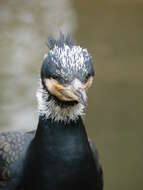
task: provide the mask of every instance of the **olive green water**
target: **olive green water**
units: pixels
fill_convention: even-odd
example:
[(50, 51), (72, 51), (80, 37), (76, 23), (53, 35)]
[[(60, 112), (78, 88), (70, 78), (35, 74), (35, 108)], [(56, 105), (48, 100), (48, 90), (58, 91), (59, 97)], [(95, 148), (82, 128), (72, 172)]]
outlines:
[(104, 171), (105, 190), (143, 190), (143, 165), (142, 161), (143, 157), (143, 150), (142, 146), (143, 140), (142, 114), (143, 96), (143, 0), (130, 1), (126, 0), (92, 0), (86, 1), (80, 0), (76, 1), (63, 0), (59, 1), (41, 0), (22, 1), (14, 0), (0, 0), (0, 102), (0, 126), (1, 130), (11, 130), (23, 128), (28, 129), (35, 128), (37, 124), (37, 116), (35, 92), (37, 87), (40, 67), (44, 53), (46, 53), (47, 49), (45, 43), (49, 34), (57, 35), (59, 29), (65, 32), (70, 32), (81, 46), (86, 47), (92, 55), (94, 60), (96, 73), (94, 85), (89, 93), (89, 104), (85, 121), (89, 136), (96, 141)]

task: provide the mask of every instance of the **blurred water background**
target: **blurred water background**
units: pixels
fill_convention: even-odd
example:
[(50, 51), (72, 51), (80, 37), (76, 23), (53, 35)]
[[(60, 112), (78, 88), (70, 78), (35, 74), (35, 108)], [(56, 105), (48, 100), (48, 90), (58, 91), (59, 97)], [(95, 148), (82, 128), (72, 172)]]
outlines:
[(0, 0), (0, 97), (0, 130), (13, 130), (22, 128), (29, 130), (36, 127), (38, 118), (37, 113), (37, 107), (35, 94), (37, 87), (39, 76), (40, 67), (42, 62), (43, 56), (47, 51), (46, 42), (49, 35), (58, 36), (60, 30), (64, 32), (69, 32), (75, 38), (76, 42), (82, 46), (87, 48), (93, 57), (95, 65), (96, 74), (94, 84), (89, 94), (89, 103), (85, 120), (87, 130), (89, 135), (97, 144), (104, 171), (105, 190), (139, 190), (143, 189), (143, 175), (142, 171), (143, 167), (143, 150), (142, 146), (143, 142), (142, 114), (143, 94), (143, 0), (90, 0), (86, 1), (80, 0), (76, 1), (64, 0), (32, 0), (28, 1), (10, 0)]

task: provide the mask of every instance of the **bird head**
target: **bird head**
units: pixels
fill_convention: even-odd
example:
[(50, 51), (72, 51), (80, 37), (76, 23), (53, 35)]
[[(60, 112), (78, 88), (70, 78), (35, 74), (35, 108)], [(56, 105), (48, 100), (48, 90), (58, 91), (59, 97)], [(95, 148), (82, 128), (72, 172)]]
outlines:
[[(93, 79), (94, 74), (94, 70), (92, 62), (92, 59), (87, 50), (80, 47), (74, 44), (70, 36), (65, 36), (61, 33), (59, 41), (52, 38), (49, 38), (48, 44), (49, 50), (48, 54), (45, 55), (41, 69), (41, 75), (42, 95), (41, 100), (45, 100), (42, 104), (47, 113), (42, 112), (46, 114), (48, 113), (48, 117), (52, 115), (51, 111), (55, 112), (53, 119), (61, 120), (74, 119), (76, 114), (79, 116), (81, 111), (82, 113), (84, 108), (87, 104), (87, 90), (91, 87)], [(70, 118), (71, 112), (75, 111), (75, 113), (72, 113), (72, 118)], [(53, 105), (53, 110), (50, 110)], [(76, 108), (80, 110), (77, 112)]]

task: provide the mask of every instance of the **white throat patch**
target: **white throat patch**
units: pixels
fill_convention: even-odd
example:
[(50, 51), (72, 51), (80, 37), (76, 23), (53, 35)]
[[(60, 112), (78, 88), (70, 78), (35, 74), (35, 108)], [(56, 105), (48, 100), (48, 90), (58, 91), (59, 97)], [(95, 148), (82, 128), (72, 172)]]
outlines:
[(85, 107), (85, 106), (80, 103), (77, 104), (72, 106), (71, 105), (66, 107), (61, 107), (61, 106), (57, 104), (55, 99), (52, 99), (48, 100), (49, 94), (43, 87), (40, 80), (40, 85), (37, 91), (37, 94), (36, 94), (38, 102), (38, 111), (40, 116), (44, 116), (48, 119), (50, 119), (50, 118), (55, 121), (60, 121), (69, 122), (70, 120), (74, 120), (78, 119), (79, 116), (83, 116), (85, 112), (84, 113)]

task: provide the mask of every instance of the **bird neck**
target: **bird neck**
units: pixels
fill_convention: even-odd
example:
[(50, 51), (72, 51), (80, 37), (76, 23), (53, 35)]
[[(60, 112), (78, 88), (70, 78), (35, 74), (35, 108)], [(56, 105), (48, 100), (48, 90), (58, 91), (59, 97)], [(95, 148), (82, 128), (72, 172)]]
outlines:
[[(76, 190), (81, 188), (85, 190), (90, 186), (90, 184), (94, 182), (95, 177), (96, 177), (94, 173), (95, 167), (88, 141), (87, 136), (81, 117), (78, 118), (78, 120), (69, 122), (70, 123), (65, 124), (65, 122), (55, 122), (50, 119), (46, 119), (40, 116), (39, 121), (38, 128), (36, 132), (36, 135), (31, 145), (29, 150), (29, 154), (27, 162), (28, 165), (25, 167), (26, 171), (25, 176), (26, 176), (25, 181), (25, 189), (30, 189), (41, 190), (39, 189), (48, 190), (46, 189), (53, 190), (61, 189), (65, 190), (67, 189), (71, 190), (75, 189)], [(95, 189), (94, 187), (89, 189)]]
[(48, 159), (47, 155), (51, 155), (51, 157), (54, 157), (58, 159), (64, 160), (68, 163), (70, 159), (70, 162), (76, 158), (79, 151), (82, 154), (78, 156), (81, 157), (86, 157), (86, 154), (90, 153), (89, 152), (89, 145), (86, 131), (81, 117), (78, 118), (78, 120), (69, 122), (68, 123), (62, 122), (56, 122), (50, 119), (46, 119), (43, 117), (39, 117), (39, 122), (34, 141), (36, 149), (40, 152), (40, 159), (44, 161)]
[[(62, 135), (62, 137), (65, 135), (70, 134), (71, 136), (74, 135), (76, 136), (77, 135), (76, 132), (81, 131), (83, 131), (85, 135), (86, 133), (85, 128), (81, 117), (80, 117), (76, 120), (75, 121), (71, 120), (69, 122), (61, 121), (55, 121), (50, 118), (48, 119), (44, 117), (46, 116), (39, 116), (39, 121), (37, 130), (36, 135), (37, 137), (42, 136), (43, 139), (43, 136), (46, 136), (47, 139), (47, 135), (54, 135), (54, 131), (55, 133), (55, 135), (60, 136), (58, 135)], [(49, 132), (52, 132), (52, 134), (49, 134)]]
[(38, 143), (40, 142), (41, 146), (46, 147), (47, 147), (47, 144), (52, 146), (56, 146), (56, 149), (60, 149), (65, 146), (69, 148), (66, 149), (71, 149), (68, 147), (72, 146), (72, 144), (76, 146), (76, 147), (84, 143), (88, 143), (88, 140), (86, 131), (81, 117), (80, 117), (75, 121), (71, 121), (67, 123), (63, 122), (64, 121), (56, 122), (51, 119), (45, 119), (45, 117), (40, 116), (39, 119), (38, 127), (37, 129), (35, 138)]
[(72, 104), (69, 102), (66, 104), (59, 103), (58, 100), (57, 100), (50, 94), (49, 93), (45, 88), (40, 79), (40, 84), (38, 89), (37, 92), (38, 108), (39, 116), (43, 116), (47, 119), (50, 119), (56, 122), (62, 121), (60, 122), (70, 123), (72, 120), (73, 122), (76, 120), (80, 117), (84, 115), (85, 107), (85, 106), (80, 103)]

